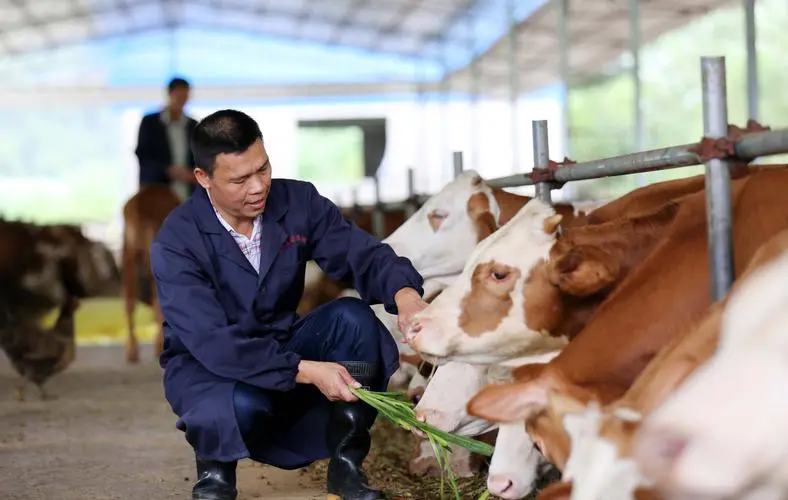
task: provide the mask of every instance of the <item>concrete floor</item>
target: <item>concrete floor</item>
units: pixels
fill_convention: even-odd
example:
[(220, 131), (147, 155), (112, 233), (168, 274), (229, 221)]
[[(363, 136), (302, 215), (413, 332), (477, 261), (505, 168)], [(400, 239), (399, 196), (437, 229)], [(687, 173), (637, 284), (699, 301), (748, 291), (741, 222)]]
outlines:
[[(45, 389), (57, 399), (41, 401), (35, 386), (28, 386), (26, 402), (15, 401), (14, 386), (18, 379), (4, 354), (0, 356), (0, 499), (9, 500), (188, 499), (195, 476), (193, 455), (181, 432), (174, 428), (176, 419), (164, 398), (161, 382), (161, 370), (153, 360), (149, 344), (141, 352), (142, 363), (130, 366), (125, 362), (122, 346), (78, 348), (76, 361), (63, 373), (50, 380)], [(247, 460), (240, 463), (238, 472), (239, 500), (264, 498), (268, 500), (307, 500), (325, 498), (322, 487), (298, 471), (283, 471), (259, 465)]]

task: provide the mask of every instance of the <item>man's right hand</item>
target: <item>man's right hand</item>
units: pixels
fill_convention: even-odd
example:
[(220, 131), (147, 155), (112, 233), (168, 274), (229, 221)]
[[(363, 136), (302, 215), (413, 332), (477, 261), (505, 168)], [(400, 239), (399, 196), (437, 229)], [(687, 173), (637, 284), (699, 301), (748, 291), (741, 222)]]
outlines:
[(331, 401), (339, 401), (354, 402), (359, 399), (349, 390), (348, 385), (356, 388), (360, 388), (361, 384), (354, 380), (345, 367), (337, 363), (301, 360), (298, 367), (298, 372), (296, 379), (296, 383), (313, 384)]

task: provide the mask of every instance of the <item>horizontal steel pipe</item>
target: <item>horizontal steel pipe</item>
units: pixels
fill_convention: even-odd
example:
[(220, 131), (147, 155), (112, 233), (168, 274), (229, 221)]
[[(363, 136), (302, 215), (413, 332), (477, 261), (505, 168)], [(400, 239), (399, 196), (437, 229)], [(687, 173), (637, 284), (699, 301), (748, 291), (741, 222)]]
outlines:
[[(701, 163), (696, 153), (688, 150), (697, 144), (687, 144), (679, 146), (652, 150), (599, 160), (576, 163), (555, 170), (555, 182), (565, 182), (599, 178), (697, 165)], [(749, 161), (758, 157), (784, 153), (788, 153), (788, 129), (750, 133), (738, 140), (735, 145), (735, 150), (738, 157)], [(490, 187), (501, 188), (534, 185), (529, 173), (525, 173), (487, 180)]]

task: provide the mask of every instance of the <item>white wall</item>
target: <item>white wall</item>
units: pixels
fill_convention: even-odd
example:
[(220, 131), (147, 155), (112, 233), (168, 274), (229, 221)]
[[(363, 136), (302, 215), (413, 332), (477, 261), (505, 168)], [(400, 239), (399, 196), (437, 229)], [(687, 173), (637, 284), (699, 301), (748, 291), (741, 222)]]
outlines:
[[(414, 100), (322, 102), (294, 102), (287, 104), (246, 104), (233, 99), (218, 102), (213, 95), (209, 105), (195, 97), (189, 108), (190, 114), (198, 119), (220, 108), (235, 107), (248, 113), (259, 121), (273, 165), (275, 177), (292, 177), (296, 176), (297, 122), (304, 119), (385, 118), (387, 122), (387, 146), (379, 172), (382, 201), (397, 201), (407, 196), (407, 168), (416, 167), (416, 192), (430, 194), (435, 192), (452, 178), (452, 151), (463, 151), (465, 169), (474, 168), (487, 178), (528, 171), (532, 168), (531, 119), (548, 119), (550, 126), (550, 147), (553, 160), (562, 157), (560, 107), (558, 102), (550, 98), (521, 100), (518, 112), (519, 130), (520, 166), (512, 165), (511, 115), (509, 101), (478, 101), (476, 127), (472, 122), (472, 105), (466, 101), (455, 101), (445, 104), (437, 99), (424, 103)], [(119, 106), (121, 134), (118, 158), (106, 158), (107, 164), (122, 170), (123, 188), (117, 202), (116, 216), (111, 221), (91, 223), (88, 229), (91, 234), (104, 240), (117, 248), (120, 242), (122, 205), (137, 189), (137, 163), (134, 155), (139, 121), (143, 113), (156, 106)], [(352, 187), (323, 182), (316, 184), (321, 193), (340, 204), (352, 203)], [(358, 186), (359, 203), (374, 202), (374, 184), (371, 179)], [(107, 106), (106, 96), (95, 106)], [(530, 188), (523, 188), (519, 192), (529, 192)], [(79, 104), (90, 107), (90, 101)], [(560, 199), (560, 193), (556, 193), (553, 198)], [(474, 164), (474, 155), (479, 161)]]

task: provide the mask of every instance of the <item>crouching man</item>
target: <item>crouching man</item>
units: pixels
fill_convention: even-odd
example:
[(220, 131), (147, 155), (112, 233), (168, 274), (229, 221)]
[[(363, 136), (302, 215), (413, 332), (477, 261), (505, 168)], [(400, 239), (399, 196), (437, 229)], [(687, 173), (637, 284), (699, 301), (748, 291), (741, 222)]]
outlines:
[(303, 289), (306, 262), (312, 258), (333, 279), (350, 279), (366, 303), (382, 303), (389, 312), (397, 315), (403, 329), (426, 304), (421, 300), (423, 279), (406, 259), (344, 219), (338, 208), (306, 182), (271, 178), (271, 166), (258, 125), (250, 116), (235, 110), (221, 110), (203, 119), (195, 128), (191, 143), (199, 188), (167, 217), (151, 248), (151, 263), (164, 320), (165, 342), (161, 358), (166, 398), (179, 419), (176, 424), (195, 451), (197, 472), (192, 499), (231, 500), (237, 497), (235, 474), (237, 459), (247, 458), (284, 469), (299, 468), (328, 457), (327, 493), (349, 500), (371, 500), (385, 497), (369, 486), (361, 465), (370, 448), (370, 430), (377, 413), (354, 397), (347, 385), (383, 390), (399, 365), (396, 342), (364, 301), (346, 298), (327, 303), (301, 318), (294, 314)]

